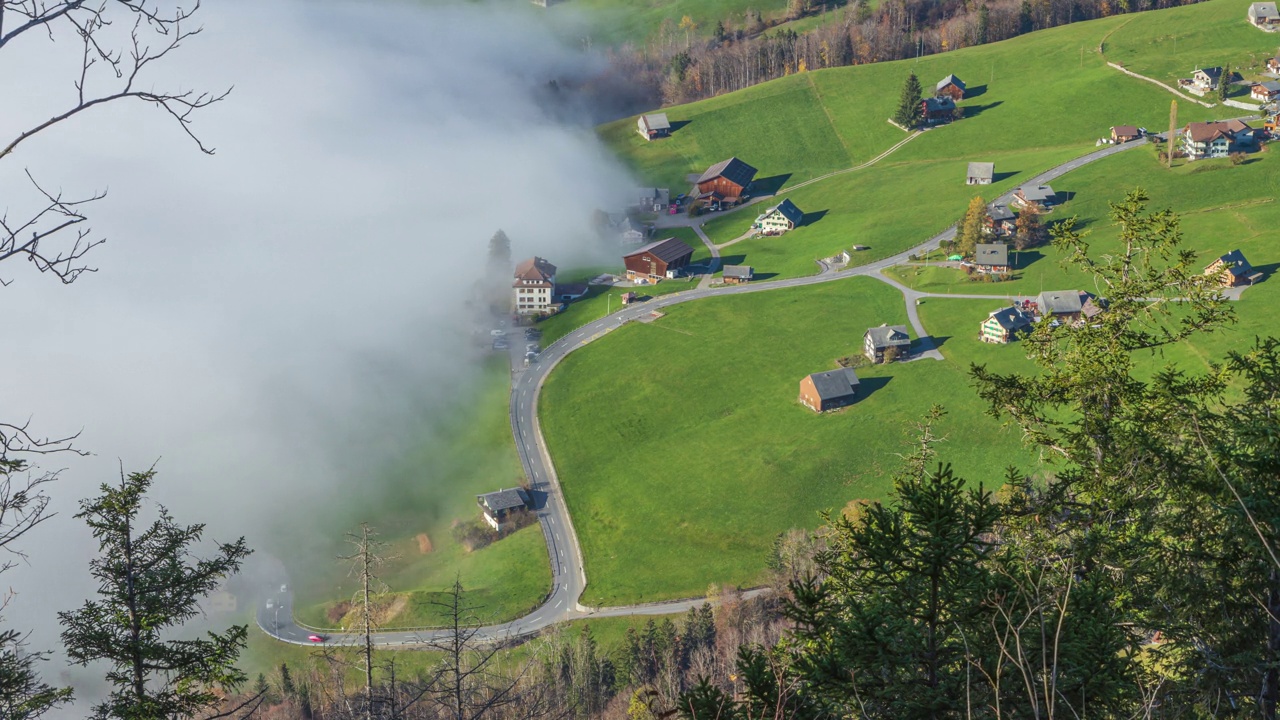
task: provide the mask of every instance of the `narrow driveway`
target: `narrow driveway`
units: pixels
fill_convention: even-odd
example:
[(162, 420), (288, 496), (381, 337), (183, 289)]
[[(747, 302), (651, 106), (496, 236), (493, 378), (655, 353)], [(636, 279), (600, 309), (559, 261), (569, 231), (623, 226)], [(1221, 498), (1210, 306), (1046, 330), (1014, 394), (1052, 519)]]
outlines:
[[(587, 585), (580, 546), (562, 494), (558, 478), (541, 431), (537, 414), (539, 394), (547, 377), (566, 356), (626, 324), (662, 308), (710, 297), (753, 293), (805, 286), (869, 275), (890, 283), (903, 292), (912, 322), (922, 346), (937, 352), (914, 310), (916, 299), (923, 296), (881, 275), (883, 269), (909, 261), (909, 256), (938, 248), (941, 242), (955, 238), (954, 225), (913, 248), (861, 266), (804, 277), (712, 288), (704, 287), (663, 296), (629, 306), (572, 331), (547, 347), (536, 364), (513, 374), (510, 409), (513, 434), (525, 474), (542, 500), (537, 511), (548, 549), (552, 573), (552, 589), (544, 603), (527, 615), (509, 622), (481, 628), (478, 638), (494, 641), (529, 635), (556, 623), (592, 616), (620, 616), (677, 613), (702, 604), (703, 598), (633, 606), (594, 609), (583, 606), (578, 602)], [(265, 633), (285, 642), (308, 644), (307, 636), (317, 632), (331, 644), (355, 644), (360, 635), (317, 631), (298, 625), (293, 619), (290, 593), (281, 593), (282, 608), (278, 614), (259, 604), (258, 623)], [(1082, 156), (1028, 179), (1023, 185), (1044, 184), (1078, 168), (1117, 153), (1147, 145), (1145, 140), (1107, 147)], [(448, 635), (447, 631), (424, 629), (379, 632), (374, 639), (379, 646), (413, 645)], [(1008, 203), (1012, 196), (1012, 191), (999, 196), (992, 204)]]

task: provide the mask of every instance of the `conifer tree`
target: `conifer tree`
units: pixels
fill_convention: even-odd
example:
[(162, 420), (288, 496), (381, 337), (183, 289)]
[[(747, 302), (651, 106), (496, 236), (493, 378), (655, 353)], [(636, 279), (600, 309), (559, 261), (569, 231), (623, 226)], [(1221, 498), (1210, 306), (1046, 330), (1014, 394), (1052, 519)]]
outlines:
[(174, 631), (201, 612), (197, 604), (238, 568), (250, 552), (241, 538), (232, 543), (217, 543), (207, 559), (196, 558), (191, 551), (203, 541), (204, 525), (178, 525), (164, 507), (157, 506), (157, 518), (148, 526), (138, 520), (156, 472), (149, 470), (124, 476), (118, 486), (101, 485), (101, 496), (82, 501), (77, 518), (86, 521), (99, 545), (99, 556), (90, 561), (91, 573), (99, 583), (98, 595), (77, 610), (58, 613), (64, 628), (62, 638), (69, 660), (83, 666), (101, 662), (108, 668), (106, 679), (113, 691), (94, 710), (93, 718), (180, 718), (196, 716), (220, 703), (222, 690), (238, 688), (247, 678), (235, 664), (246, 643), (247, 627), (234, 626), (222, 633), (209, 632), (199, 639), (173, 638)]
[(920, 83), (913, 71), (906, 81), (903, 87), (899, 105), (893, 119), (895, 123), (904, 128), (910, 130), (915, 129), (920, 123), (922, 116), (921, 104), (922, 100), (922, 91)]

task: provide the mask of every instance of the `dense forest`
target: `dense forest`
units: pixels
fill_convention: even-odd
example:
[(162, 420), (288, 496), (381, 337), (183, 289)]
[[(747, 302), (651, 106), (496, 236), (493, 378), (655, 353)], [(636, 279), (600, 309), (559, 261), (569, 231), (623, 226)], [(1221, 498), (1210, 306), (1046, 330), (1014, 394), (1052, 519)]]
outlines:
[(795, 18), (830, 12), (836, 17), (805, 33), (784, 26), (768, 29), (760, 13), (752, 11), (720, 21), (706, 40), (695, 39), (688, 23), (664, 25), (644, 47), (627, 46), (611, 52), (612, 70), (600, 83), (611, 86), (636, 84), (651, 102), (679, 104), (738, 90), (800, 71), (903, 59), (1003, 40), (1037, 30), (1119, 14), (1190, 4), (1193, 0), (994, 0), (982, 3), (971, 0), (887, 0), (873, 7), (861, 0), (846, 3), (835, 0), (793, 0), (790, 13)]

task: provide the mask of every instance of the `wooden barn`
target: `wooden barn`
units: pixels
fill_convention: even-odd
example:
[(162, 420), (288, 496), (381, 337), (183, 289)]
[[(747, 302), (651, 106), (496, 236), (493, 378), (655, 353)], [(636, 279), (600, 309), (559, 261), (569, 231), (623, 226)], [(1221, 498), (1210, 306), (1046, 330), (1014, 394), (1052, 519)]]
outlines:
[(734, 157), (711, 166), (698, 178), (697, 183), (699, 197), (714, 195), (719, 195), (721, 201), (732, 204), (737, 202), (747, 191), (757, 172), (757, 169)]
[(856, 399), (858, 386), (860, 382), (854, 370), (851, 367), (808, 375), (799, 384), (799, 401), (815, 412), (824, 412), (851, 405)]
[(657, 280), (676, 277), (679, 270), (687, 266), (694, 252), (690, 246), (676, 238), (672, 237), (645, 246), (623, 256), (627, 278), (633, 280), (638, 279)]

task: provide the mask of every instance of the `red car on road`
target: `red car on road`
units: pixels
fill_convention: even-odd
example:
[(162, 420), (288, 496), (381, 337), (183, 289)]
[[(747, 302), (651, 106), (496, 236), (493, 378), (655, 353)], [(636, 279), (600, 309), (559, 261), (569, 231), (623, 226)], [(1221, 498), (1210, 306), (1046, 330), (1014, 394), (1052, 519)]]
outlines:
[(308, 641), (315, 643), (322, 643), (326, 641), (326, 637), (321, 635), (316, 634), (312, 634), (308, 636)]

